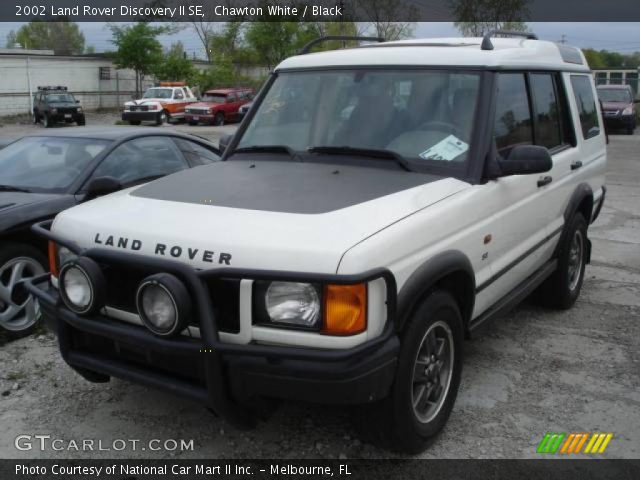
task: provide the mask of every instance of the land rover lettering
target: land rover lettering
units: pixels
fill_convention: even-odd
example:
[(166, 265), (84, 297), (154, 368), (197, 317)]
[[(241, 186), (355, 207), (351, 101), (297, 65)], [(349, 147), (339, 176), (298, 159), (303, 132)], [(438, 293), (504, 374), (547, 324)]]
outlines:
[[(216, 263), (219, 265), (231, 265), (232, 254), (221, 252), (217, 254), (212, 250), (188, 247), (183, 247), (179, 245), (169, 245), (159, 242), (155, 244), (153, 251), (154, 255), (171, 257), (176, 259), (183, 258), (187, 258), (190, 260), (200, 260), (207, 263)], [(136, 251), (140, 251), (143, 246), (143, 241), (135, 239), (132, 240), (126, 237), (111, 235), (104, 236), (97, 232), (94, 238), (94, 244)]]

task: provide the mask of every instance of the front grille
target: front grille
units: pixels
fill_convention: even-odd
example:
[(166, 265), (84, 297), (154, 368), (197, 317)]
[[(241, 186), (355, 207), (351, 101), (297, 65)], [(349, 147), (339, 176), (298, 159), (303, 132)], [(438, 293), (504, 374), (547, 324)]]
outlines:
[(149, 107), (145, 105), (140, 105), (142, 106), (131, 106), (130, 109), (132, 111), (140, 111), (145, 112), (149, 110)]
[(604, 115), (607, 116), (617, 116), (619, 112), (619, 110), (610, 110), (608, 111), (604, 111)]
[(57, 112), (60, 114), (74, 114), (76, 113), (76, 109), (74, 108), (66, 108), (62, 107), (64, 108), (57, 108)]
[[(107, 283), (107, 298), (106, 305), (113, 308), (138, 315), (136, 304), (136, 295), (138, 287), (145, 277), (159, 272), (144, 268), (128, 266), (124, 267), (103, 265), (102, 269)], [(239, 302), (240, 280), (234, 279), (213, 279), (206, 282), (207, 288), (211, 298), (219, 330), (228, 333), (239, 333), (240, 328), (239, 317)], [(189, 325), (199, 326), (197, 318), (193, 318)]]
[(207, 109), (187, 109), (187, 113), (203, 115), (205, 115), (209, 113), (209, 110)]

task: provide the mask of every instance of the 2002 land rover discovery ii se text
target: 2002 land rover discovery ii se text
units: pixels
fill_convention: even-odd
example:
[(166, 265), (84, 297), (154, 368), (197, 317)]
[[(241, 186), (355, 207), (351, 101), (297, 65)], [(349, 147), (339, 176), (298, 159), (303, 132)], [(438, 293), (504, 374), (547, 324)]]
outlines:
[(453, 407), (461, 377), (463, 339), (480, 324), (511, 307), (537, 288), (541, 299), (554, 307), (569, 308), (577, 300), (590, 254), (587, 226), (597, 217), (604, 200), (605, 140), (592, 75), (579, 49), (495, 31), (484, 38), (411, 40), (294, 56), (277, 67), (225, 151), (224, 161), (192, 169), (74, 207), (33, 228), (50, 240), (52, 274), (31, 279), (13, 291), (15, 297), (35, 294), (47, 321), (56, 328), (65, 361), (89, 381), (102, 382), (114, 376), (193, 398), (236, 424), (251, 426), (264, 397), (359, 405), (360, 426), (366, 438), (405, 452), (420, 452), (443, 427)]

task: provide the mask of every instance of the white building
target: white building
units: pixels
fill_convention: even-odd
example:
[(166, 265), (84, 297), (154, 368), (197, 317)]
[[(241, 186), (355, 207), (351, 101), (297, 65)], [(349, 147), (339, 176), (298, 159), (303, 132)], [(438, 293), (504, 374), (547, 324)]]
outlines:
[[(46, 50), (0, 49), (0, 71), (2, 79), (0, 83), (0, 116), (27, 113), (31, 112), (31, 96), (29, 92), (34, 93), (39, 85), (65, 85), (70, 90), (87, 110), (102, 108), (115, 108), (120, 106), (135, 94), (135, 75), (133, 71), (116, 69), (111, 59), (98, 55), (76, 56), (55, 56), (52, 51)], [(149, 78), (144, 81), (143, 89), (153, 84), (153, 79)]]

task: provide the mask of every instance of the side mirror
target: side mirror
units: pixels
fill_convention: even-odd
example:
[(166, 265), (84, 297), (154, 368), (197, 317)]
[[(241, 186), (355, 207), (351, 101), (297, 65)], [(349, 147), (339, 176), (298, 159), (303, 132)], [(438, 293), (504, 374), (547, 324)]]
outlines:
[(219, 141), (219, 149), (221, 154), (225, 152), (233, 137), (233, 134), (226, 134), (221, 137)]
[(552, 169), (553, 164), (551, 156), (547, 148), (542, 146), (528, 145), (517, 145), (511, 149), (506, 159), (498, 159), (498, 163), (500, 171), (499, 176), (521, 175), (547, 172)]
[(122, 184), (118, 180), (113, 177), (103, 176), (105, 177), (98, 177), (91, 180), (87, 185), (85, 201), (89, 200), (118, 191), (122, 188)]
[(75, 103), (78, 104), (81, 102), (79, 100), (75, 100)]

